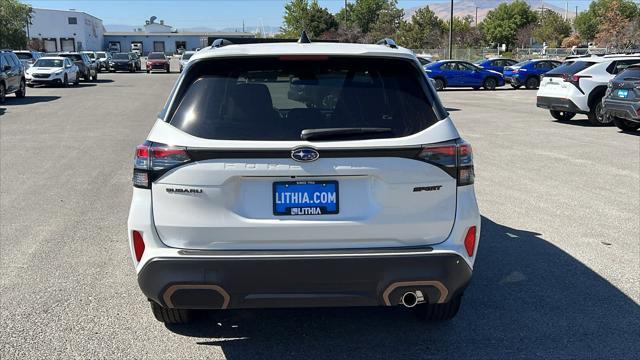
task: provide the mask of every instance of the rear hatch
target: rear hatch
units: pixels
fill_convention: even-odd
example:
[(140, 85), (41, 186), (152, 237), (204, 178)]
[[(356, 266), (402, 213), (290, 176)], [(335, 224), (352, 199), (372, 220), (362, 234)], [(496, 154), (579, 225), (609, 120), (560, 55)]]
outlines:
[(456, 157), (461, 148), (455, 129), (442, 110), (418, 65), (411, 60), (363, 57), (284, 56), (273, 58), (195, 61), (176, 91), (177, 97), (167, 109), (166, 122), (158, 120), (142, 152), (157, 153), (159, 168), (164, 158), (184, 163), (152, 178), (153, 217), (158, 234), (167, 246), (194, 249), (323, 249), (420, 246), (442, 242), (448, 237), (455, 220), (457, 184)]
[(541, 80), (538, 96), (555, 97), (565, 98), (569, 96), (572, 90), (577, 89), (581, 91), (580, 84), (580, 79), (591, 76), (580, 76), (580, 72), (581, 72), (595, 64), (593, 61), (573, 60), (575, 61), (566, 61), (561, 65), (545, 73)]
[(640, 103), (640, 66), (634, 66), (628, 68), (615, 77), (609, 84), (609, 88), (607, 93), (607, 97), (613, 100), (635, 103)]

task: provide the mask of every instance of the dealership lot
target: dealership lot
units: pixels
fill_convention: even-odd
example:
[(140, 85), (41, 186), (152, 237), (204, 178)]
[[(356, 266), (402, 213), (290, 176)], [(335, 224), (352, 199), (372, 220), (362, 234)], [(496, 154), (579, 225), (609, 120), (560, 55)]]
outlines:
[(482, 236), (473, 279), (458, 317), (446, 324), (422, 324), (402, 309), (319, 309), (235, 311), (212, 313), (193, 325), (166, 327), (154, 319), (137, 286), (126, 237), (126, 222), (130, 198), (133, 148), (143, 141), (178, 74), (101, 74), (97, 83), (82, 83), (76, 88), (29, 88), (25, 99), (10, 97), (0, 108), (0, 191), (1, 329), (0, 358), (133, 358), (145, 356), (163, 358), (424, 358), (634, 358), (640, 351), (640, 264), (640, 137), (611, 128), (591, 128), (584, 115), (566, 123), (554, 122), (546, 111), (535, 108), (535, 91), (502, 88), (496, 91), (451, 90), (440, 94), (463, 137), (473, 144), (476, 158), (476, 189), (483, 218)]

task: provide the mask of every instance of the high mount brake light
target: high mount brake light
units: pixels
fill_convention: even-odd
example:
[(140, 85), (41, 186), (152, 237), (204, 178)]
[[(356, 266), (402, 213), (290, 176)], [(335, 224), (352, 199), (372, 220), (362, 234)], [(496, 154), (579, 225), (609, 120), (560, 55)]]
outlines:
[(138, 146), (137, 145), (134, 160), (134, 166), (133, 183), (135, 187), (146, 188), (150, 188), (152, 177), (157, 176), (174, 167), (190, 161), (190, 159), (185, 148), (147, 142)]
[(437, 144), (424, 146), (418, 156), (419, 159), (433, 164), (438, 166), (450, 175), (457, 179), (457, 185), (462, 186), (469, 185), (474, 183), (474, 170), (472, 148), (470, 144), (462, 140), (453, 143)]

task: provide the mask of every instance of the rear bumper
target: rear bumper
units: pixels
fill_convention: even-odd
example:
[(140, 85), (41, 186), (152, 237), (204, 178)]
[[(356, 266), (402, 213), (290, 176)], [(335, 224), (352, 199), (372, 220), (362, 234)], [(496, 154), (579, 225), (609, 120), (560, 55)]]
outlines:
[(603, 102), (603, 107), (605, 114), (616, 117), (625, 119), (631, 121), (640, 122), (640, 114), (637, 112), (640, 111), (640, 103), (636, 102), (626, 101), (622, 101), (610, 99), (605, 99)]
[(428, 303), (441, 303), (446, 302), (465, 288), (470, 280), (472, 270), (459, 254), (436, 252), (427, 247), (421, 249), (372, 251), (363, 252), (327, 251), (314, 253), (304, 252), (269, 252), (181, 251), (182, 257), (154, 258), (146, 262), (138, 274), (138, 282), (144, 294), (153, 301), (171, 308), (213, 309), (240, 308), (348, 306), (391, 306), (400, 304), (400, 298), (405, 292), (420, 290)]
[(571, 112), (576, 113), (586, 113), (578, 107), (574, 102), (568, 99), (564, 98), (551, 97), (537, 96), (537, 107), (550, 110)]

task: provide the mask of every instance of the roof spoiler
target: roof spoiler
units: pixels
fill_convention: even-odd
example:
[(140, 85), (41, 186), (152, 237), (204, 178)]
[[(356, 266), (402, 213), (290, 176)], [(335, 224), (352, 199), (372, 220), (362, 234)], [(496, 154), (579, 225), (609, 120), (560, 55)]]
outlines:
[(234, 43), (226, 39), (222, 38), (218, 38), (212, 42), (211, 48), (218, 48), (223, 47), (229, 45), (233, 45)]
[(381, 45), (386, 46), (390, 48), (396, 49), (398, 47), (393, 39), (388, 38), (384, 38), (376, 43), (377, 45)]

